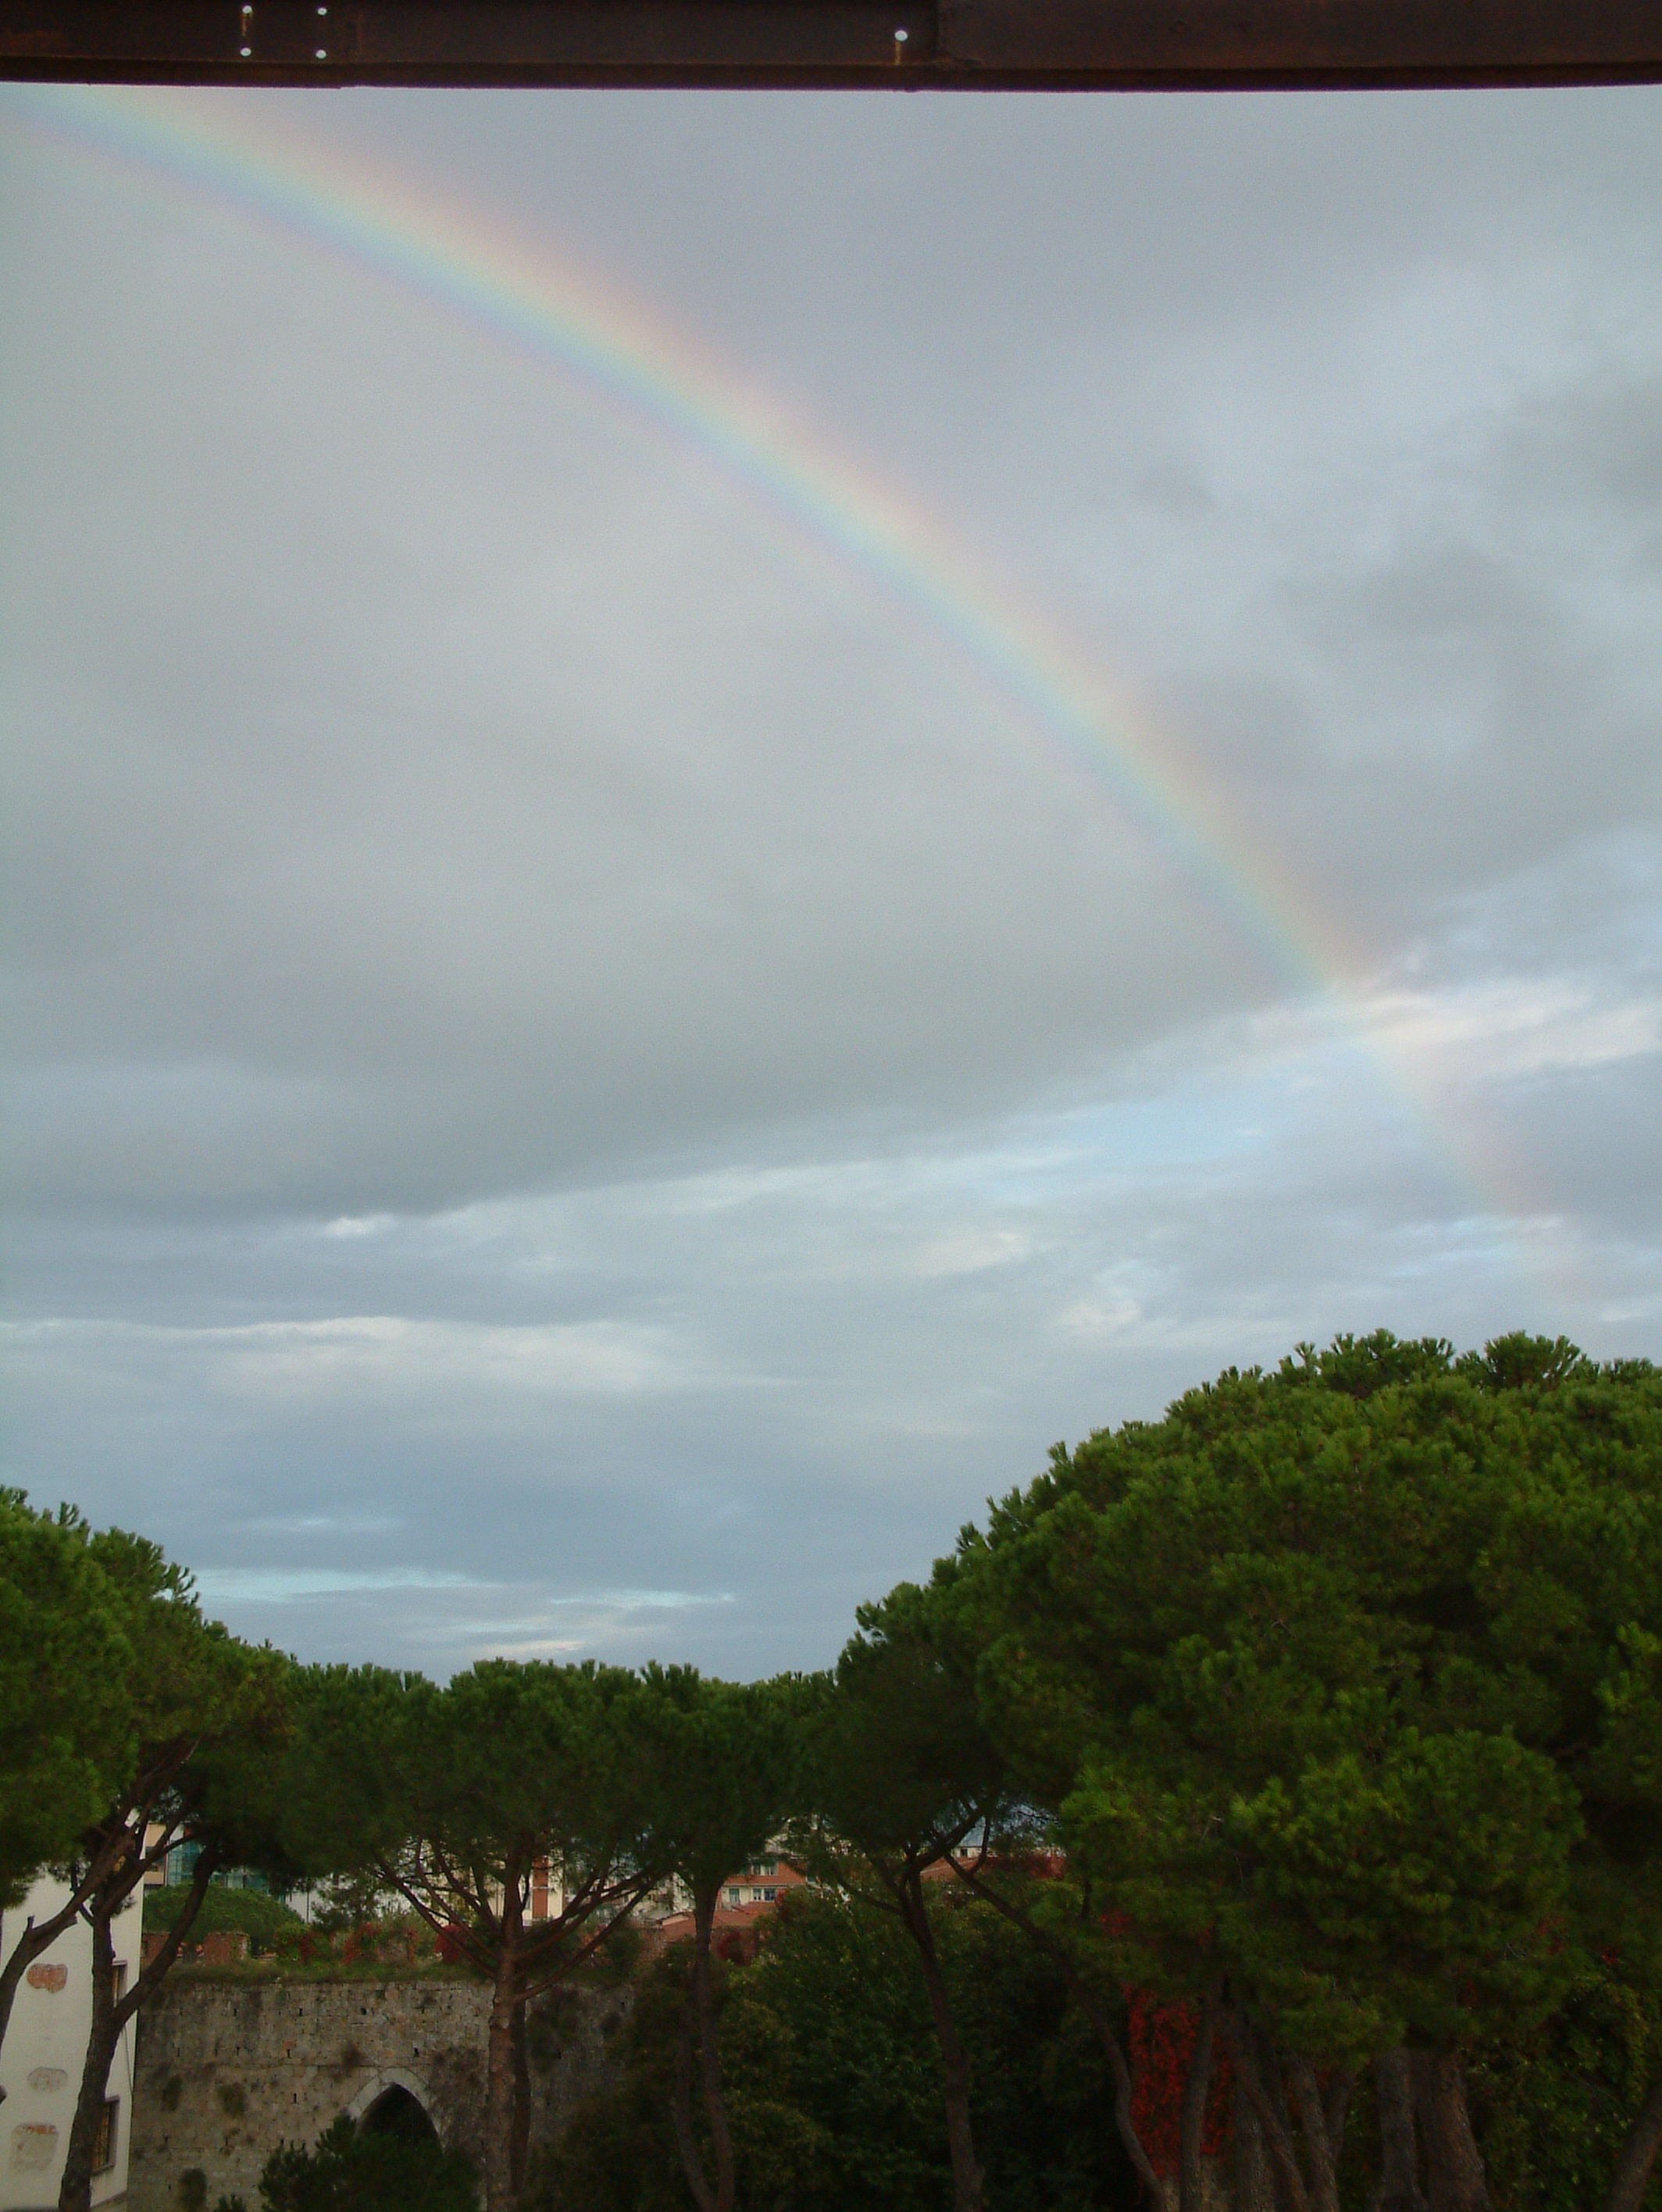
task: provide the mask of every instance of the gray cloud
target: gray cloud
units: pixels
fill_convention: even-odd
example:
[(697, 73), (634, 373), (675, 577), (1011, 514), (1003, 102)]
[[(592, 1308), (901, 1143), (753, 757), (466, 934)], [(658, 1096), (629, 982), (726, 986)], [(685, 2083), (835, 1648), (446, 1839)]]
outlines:
[[(1526, 1321), (1606, 1352), (1656, 1351), (1662, 1305), (1654, 1082), (1662, 1038), (1659, 805), (1657, 95), (1628, 94), (1108, 101), (369, 95), (203, 99), (221, 120), (374, 162), (599, 273), (930, 515), (1104, 668), (1153, 756), (1222, 828), (1223, 850), (1186, 867), (901, 605), (810, 559), (717, 481), (585, 394), (355, 271), (34, 136), (0, 102), (9, 215), (0, 281), (0, 622), (4, 622), (8, 1462), (15, 1479), (161, 1535), (240, 1629), (315, 1651), (448, 1668), (485, 1650), (680, 1653), (737, 1673), (828, 1656), (857, 1599), (919, 1567), (1056, 1437), (1143, 1413), (1216, 1366), (1377, 1322), (1469, 1340)], [(1269, 908), (1248, 931), (1217, 884), (1240, 866), (1286, 884), (1344, 988), (1313, 996)]]

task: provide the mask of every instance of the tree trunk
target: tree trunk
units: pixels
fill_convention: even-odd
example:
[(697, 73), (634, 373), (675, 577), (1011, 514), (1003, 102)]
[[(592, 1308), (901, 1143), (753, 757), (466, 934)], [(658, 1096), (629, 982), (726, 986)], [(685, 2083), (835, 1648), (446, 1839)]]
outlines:
[(1261, 2028), (1255, 2033), (1254, 2042), (1259, 2075), (1265, 2083), (1278, 2125), (1286, 2142), (1295, 2148), (1295, 2128), (1289, 2100), (1285, 2070), (1280, 2051), (1268, 2032)]
[(1328, 2124), (1328, 2116), (1312, 2063), (1302, 2056), (1292, 2058), (1289, 2071), (1307, 2150), (1310, 2212), (1340, 2212), (1335, 2150)]
[(955, 2029), (929, 1921), (919, 1869), (908, 1865), (899, 1882), (899, 1899), (903, 1921), (918, 1949), (942, 2057), (943, 2095), (954, 2185), (955, 2212), (984, 2212), (982, 2178), (974, 2151), (971, 2118), (967, 2058)]
[(1646, 2100), (1629, 2132), (1608, 2197), (1606, 2212), (1639, 2212), (1651, 2172), (1662, 2146), (1662, 2076), (1660, 2073), (1653, 2083)]
[(1202, 2164), (1202, 2148), (1207, 2100), (1210, 2084), (1218, 2002), (1216, 1989), (1207, 1990), (1199, 2007), (1195, 2041), (1185, 2082), (1180, 2122), (1179, 2212), (1204, 2212), (1205, 2196)]
[(1265, 2081), (1254, 2046), (1257, 2039), (1243, 2014), (1224, 2020), (1238, 2084), (1255, 2112), (1273, 2168), (1291, 2212), (1312, 2212), (1312, 2199), (1301, 2168), (1284, 2107), (1271, 2082)]
[(1427, 2162), (1430, 2212), (1487, 2212), (1489, 2203), (1483, 2164), (1471, 2127), (1462, 2067), (1454, 2051), (1415, 2051), (1412, 2060), (1415, 2098)]
[(1428, 2202), (1419, 2185), (1418, 2160), (1410, 2058), (1406, 2047), (1399, 2045), (1374, 2057), (1373, 2066), (1380, 2140), (1380, 2179), (1369, 2199), (1369, 2212), (1428, 2212)]
[(721, 2087), (719, 2035), (712, 1990), (711, 1956), (713, 1917), (717, 1892), (711, 1891), (703, 1912), (701, 1927), (695, 1917), (695, 1990), (705, 2104), (717, 2166), (716, 2212), (731, 2212), (735, 2190), (734, 2152)]
[(136, 1848), (126, 1859), (116, 1858), (101, 1889), (88, 1900), (86, 1911), (92, 1930), (92, 2020), (58, 2200), (59, 2212), (89, 2212), (92, 2159), (115, 2051), (124, 2027), (170, 1970), (185, 1936), (197, 1918), (218, 1859), (211, 1850), (198, 1856), (185, 1904), (163, 1942), (118, 2002), (113, 1984), (112, 1919), (143, 1880), (147, 1858)]
[(1232, 2119), (1234, 2212), (1277, 2212), (1274, 2175), (1261, 2122), (1241, 2083), (1238, 2070), (1234, 2081)]
[(699, 2212), (714, 2212), (714, 2199), (693, 2131), (691, 2112), (692, 2052), (695, 2013), (689, 2002), (683, 2006), (677, 2028), (675, 2052), (671, 2118), (685, 2177)]
[[(720, 2081), (719, 2033), (712, 1990), (711, 1960), (713, 1918), (719, 1886), (695, 1893), (695, 1952), (688, 1972), (688, 1987), (676, 2049), (674, 2124), (683, 2168), (700, 2212), (731, 2212), (735, 2185), (734, 2155)], [(699, 2045), (704, 2101), (716, 2163), (716, 2184), (712, 2190), (697, 2148), (691, 2122), (692, 2045), (695, 2031)]]
[(516, 2191), (513, 2168), (517, 2098), (515, 2021), (519, 2005), (519, 1917), (512, 1868), (503, 1899), (488, 2033), (486, 2105), (483, 2153), (485, 2212), (514, 2212)]
[(58, 2202), (59, 2212), (89, 2212), (94, 2153), (118, 2031), (115, 2024), (117, 2002), (113, 1986), (114, 1955), (109, 1911), (95, 1908), (92, 1915), (92, 1996), (91, 2021), (78, 2099), (70, 2133)]
[(513, 2112), (510, 2159), (511, 2179), (516, 2203), (525, 2184), (531, 2124), (531, 2090), (527, 2043), (527, 2002), (522, 1992), (516, 2001), (513, 2020)]
[(1336, 2174), (1341, 2164), (1347, 2123), (1356, 2079), (1356, 2069), (1353, 2066), (1343, 2066), (1333, 2069), (1323, 2104), (1330, 2152)]

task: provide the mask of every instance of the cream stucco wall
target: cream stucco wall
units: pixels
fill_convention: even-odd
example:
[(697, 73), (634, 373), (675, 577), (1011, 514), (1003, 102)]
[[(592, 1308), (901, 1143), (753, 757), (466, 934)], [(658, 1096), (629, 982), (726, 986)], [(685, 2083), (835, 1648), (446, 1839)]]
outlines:
[[(46, 2212), (56, 2204), (91, 2021), (91, 1932), (83, 1923), (76, 1923), (40, 1957), (19, 1988), (0, 2057), (0, 2084), (7, 2093), (0, 2106), (0, 2212)], [(125, 2196), (132, 2106), (134, 2038), (130, 2021), (117, 2050), (106, 2094), (118, 2100), (112, 2167), (94, 2180), (93, 2204), (115, 2203)], [(21, 1906), (0, 1917), (0, 1958), (9, 1954), (28, 1918), (44, 1919), (61, 1906), (68, 1893), (62, 1884), (42, 1879)], [(125, 1966), (129, 1987), (139, 1973), (142, 1906), (136, 1895), (112, 1926), (116, 1958)]]

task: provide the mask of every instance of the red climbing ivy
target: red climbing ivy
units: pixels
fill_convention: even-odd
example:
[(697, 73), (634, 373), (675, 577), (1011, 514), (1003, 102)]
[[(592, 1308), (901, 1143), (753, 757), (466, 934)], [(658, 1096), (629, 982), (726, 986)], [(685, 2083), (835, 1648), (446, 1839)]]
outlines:
[[(1198, 2008), (1185, 2001), (1162, 2002), (1147, 1990), (1128, 1990), (1128, 2055), (1133, 2081), (1131, 2113), (1134, 2125), (1157, 2173), (1163, 2179), (1179, 2166), (1182, 2102), (1198, 2031)], [(1204, 2156), (1220, 2156), (1229, 2137), (1230, 2071), (1227, 2052), (1216, 2045), (1201, 2145)]]

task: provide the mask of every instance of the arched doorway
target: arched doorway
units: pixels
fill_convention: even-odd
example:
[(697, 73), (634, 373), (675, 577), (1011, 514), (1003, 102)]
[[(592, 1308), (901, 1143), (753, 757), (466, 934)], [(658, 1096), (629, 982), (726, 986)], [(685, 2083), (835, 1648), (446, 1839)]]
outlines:
[(432, 2114), (428, 2085), (417, 2075), (402, 2068), (384, 2069), (363, 2085), (347, 2108), (347, 2117), (355, 2122), (360, 2132), (388, 2135), (409, 2142), (440, 2142), (441, 2138)]
[(386, 2088), (366, 2111), (358, 2123), (360, 2132), (388, 2135), (407, 2141), (437, 2141), (437, 2134), (431, 2118), (420, 2101), (408, 2089), (396, 2084)]

